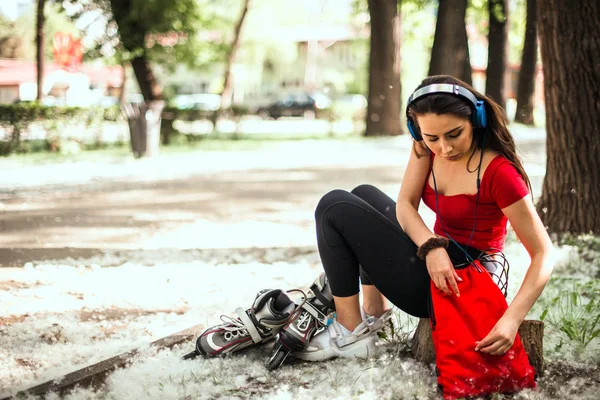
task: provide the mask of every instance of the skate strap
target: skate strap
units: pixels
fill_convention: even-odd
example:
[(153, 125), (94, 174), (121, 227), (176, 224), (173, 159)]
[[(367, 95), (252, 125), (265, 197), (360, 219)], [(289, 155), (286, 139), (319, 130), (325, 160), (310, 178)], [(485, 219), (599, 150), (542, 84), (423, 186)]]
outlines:
[(331, 310), (335, 310), (335, 307), (334, 302), (324, 296), (316, 284), (313, 284), (310, 288), (310, 289), (318, 300), (324, 305), (330, 309)]
[(315, 318), (318, 322), (324, 326), (326, 326), (328, 322), (328, 317), (320, 311), (314, 306), (310, 303), (307, 302), (302, 305), (302, 308), (305, 310)]
[(235, 310), (239, 317), (242, 322), (248, 331), (251, 337), (255, 343), (259, 343), (262, 339), (261, 335), (256, 328), (253, 322), (249, 317), (246, 312), (243, 308), (240, 307)]
[(348, 336), (344, 336), (342, 332), (340, 327), (336, 324), (332, 324), (328, 327), (328, 331), (331, 339), (334, 340), (338, 347), (342, 347), (356, 342), (359, 338), (359, 337), (365, 330), (368, 331), (368, 328), (364, 327), (360, 332), (352, 332), (352, 334)]
[(382, 330), (391, 318), (392, 316), (392, 309), (388, 309), (378, 318), (371, 316), (366, 317), (365, 319), (367, 322), (370, 331), (375, 332)]

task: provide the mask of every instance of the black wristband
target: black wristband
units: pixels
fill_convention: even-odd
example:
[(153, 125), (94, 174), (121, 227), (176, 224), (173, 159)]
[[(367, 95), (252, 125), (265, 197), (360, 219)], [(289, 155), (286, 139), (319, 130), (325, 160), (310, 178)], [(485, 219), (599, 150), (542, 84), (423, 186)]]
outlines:
[(431, 238), (426, 241), (420, 246), (418, 248), (417, 252), (417, 256), (423, 260), (425, 260), (428, 253), (432, 250), (436, 248), (443, 248), (441, 247), (448, 249), (449, 241), (446, 237), (436, 236)]

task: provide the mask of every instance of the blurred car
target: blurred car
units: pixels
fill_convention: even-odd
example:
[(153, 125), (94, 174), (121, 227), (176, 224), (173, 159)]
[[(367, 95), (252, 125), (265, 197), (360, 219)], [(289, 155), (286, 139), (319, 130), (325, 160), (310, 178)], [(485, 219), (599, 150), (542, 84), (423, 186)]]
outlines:
[(333, 101), (327, 96), (321, 93), (294, 93), (283, 96), (274, 102), (263, 107), (259, 107), (257, 111), (258, 115), (265, 119), (269, 117), (275, 119), (282, 117), (303, 117), (309, 119), (314, 119), (317, 115), (319, 111), (329, 108)]
[(174, 97), (172, 102), (174, 106), (180, 109), (189, 109), (205, 111), (215, 111), (220, 108), (221, 100), (221, 96), (217, 94), (202, 93), (204, 94), (192, 94), (178, 95)]

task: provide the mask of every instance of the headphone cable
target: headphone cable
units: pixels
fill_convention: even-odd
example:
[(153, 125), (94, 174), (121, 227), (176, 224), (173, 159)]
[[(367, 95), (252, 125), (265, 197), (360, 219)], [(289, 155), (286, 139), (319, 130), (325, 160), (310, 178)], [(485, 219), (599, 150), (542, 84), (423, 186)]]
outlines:
[[(455, 241), (450, 234), (446, 231), (444, 222), (440, 215), (438, 191), (437, 190), (437, 184), (433, 167), (433, 158), (431, 158), (431, 172), (433, 180), (436, 204), (436, 214), (440, 221), (442, 230), (455, 246), (457, 246), (464, 254), (466, 259), (469, 263), (473, 263), (474, 260), (468, 251), (472, 238), (476, 228), (477, 209), (480, 195), (481, 169), (483, 157), (484, 147), (487, 135), (485, 135), (481, 147), (479, 164), (477, 168), (477, 182), (476, 180), (477, 190), (475, 203), (474, 220), (474, 224), (468, 240), (466, 247), (464, 247)], [(478, 267), (478, 272), (481, 272)]]

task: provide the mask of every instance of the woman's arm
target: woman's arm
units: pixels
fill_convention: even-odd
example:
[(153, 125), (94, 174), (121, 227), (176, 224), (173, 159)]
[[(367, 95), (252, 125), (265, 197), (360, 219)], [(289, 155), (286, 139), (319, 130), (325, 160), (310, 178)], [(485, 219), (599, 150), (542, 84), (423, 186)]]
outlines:
[(530, 255), (531, 262), (519, 291), (502, 317), (488, 335), (476, 345), (476, 350), (492, 354), (504, 354), (512, 345), (517, 332), (520, 325), (542, 292), (549, 278), (553, 268), (552, 243), (533, 205), (531, 195), (526, 197), (501, 210), (510, 222), (512, 227)]
[(421, 217), (418, 213), (418, 209), (421, 198), (424, 185), (428, 175), (430, 164), (430, 156), (417, 157), (413, 150), (411, 151), (409, 159), (402, 182), (396, 205), (396, 213), (398, 221), (403, 229), (418, 247), (427, 240), (435, 235), (426, 225)]

